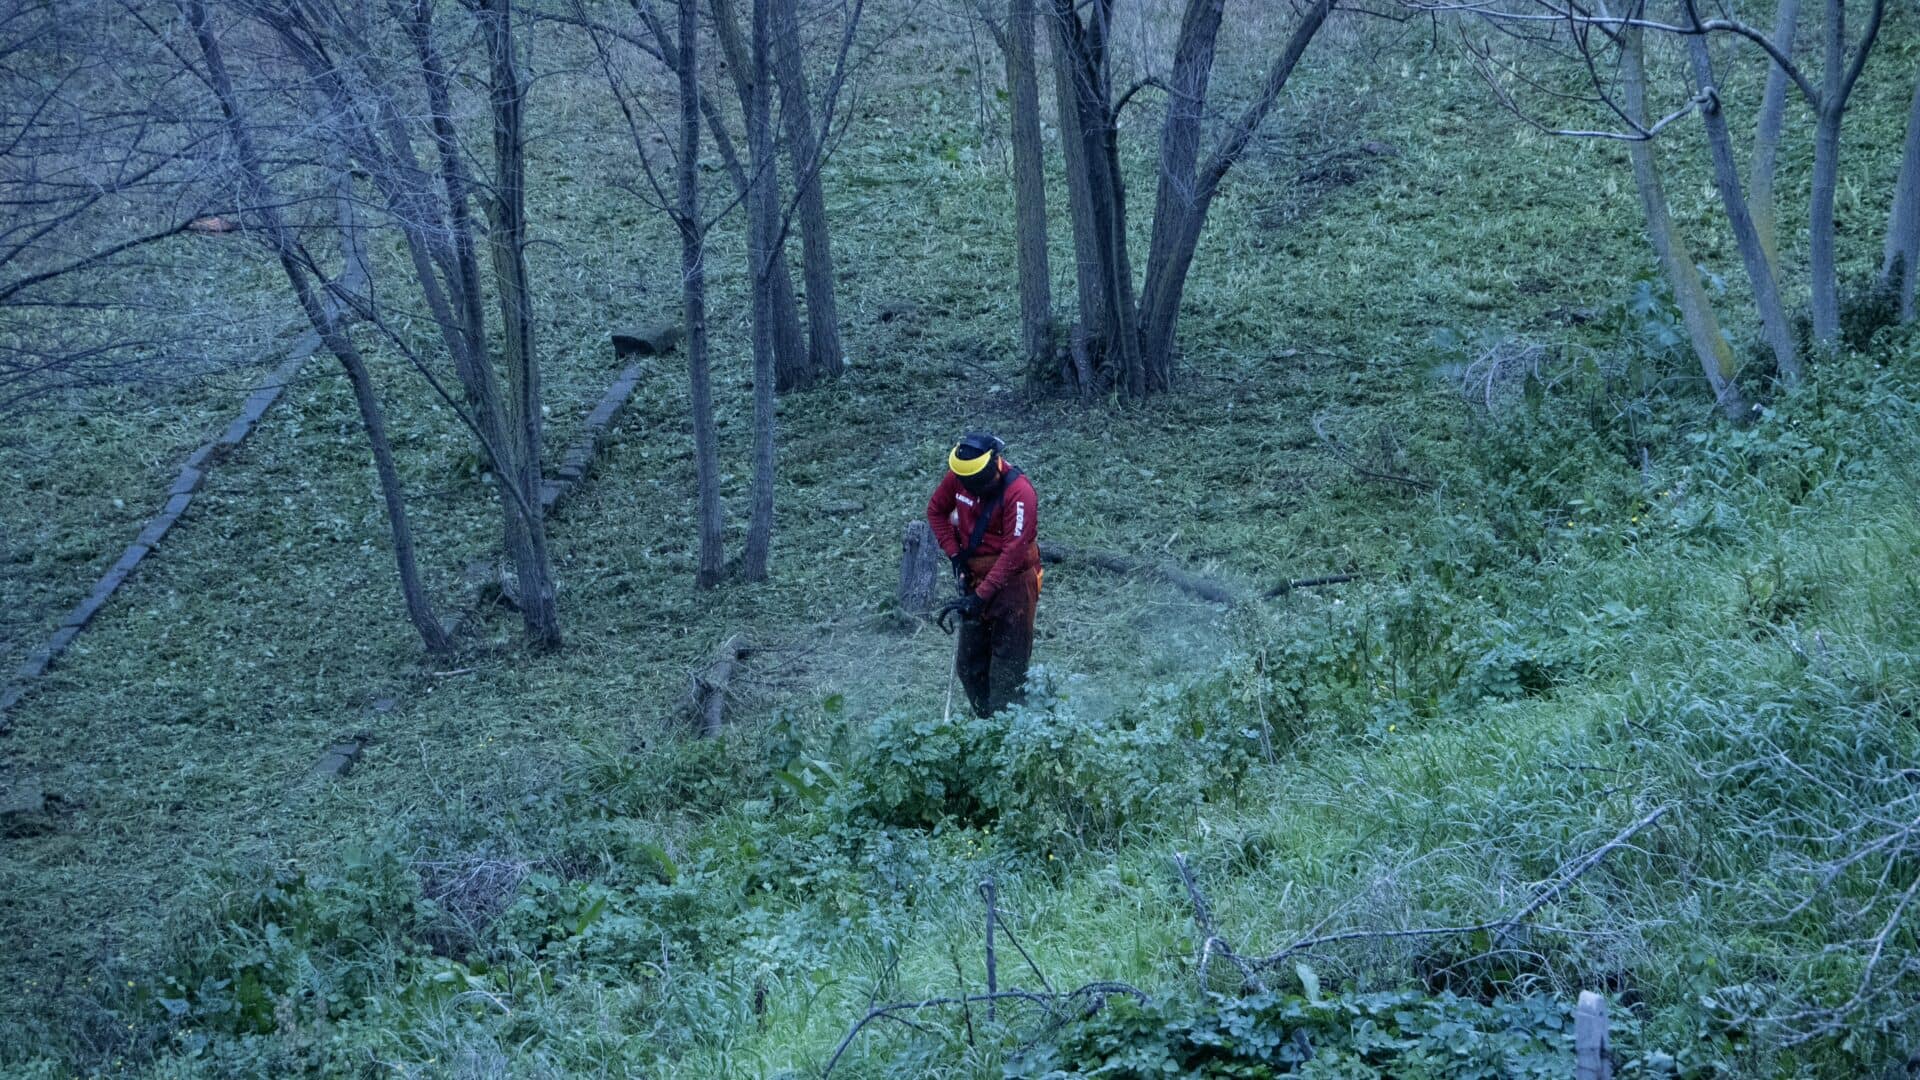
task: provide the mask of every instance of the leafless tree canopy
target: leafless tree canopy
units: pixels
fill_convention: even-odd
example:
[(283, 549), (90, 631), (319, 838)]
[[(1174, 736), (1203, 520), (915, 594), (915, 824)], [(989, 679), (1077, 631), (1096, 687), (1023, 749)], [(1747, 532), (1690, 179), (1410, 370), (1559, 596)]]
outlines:
[(167, 61), (166, 44), (145, 29), (152, 20), (169, 20), (171, 10), (141, 3), (10, 3), (0, 17), (0, 413), (58, 389), (180, 374), (182, 314), (166, 297), (115, 287), (117, 270), (164, 267), (178, 254), (177, 239), (227, 229), (234, 209), (217, 184), (208, 183), (208, 135), (192, 102), (190, 75)]

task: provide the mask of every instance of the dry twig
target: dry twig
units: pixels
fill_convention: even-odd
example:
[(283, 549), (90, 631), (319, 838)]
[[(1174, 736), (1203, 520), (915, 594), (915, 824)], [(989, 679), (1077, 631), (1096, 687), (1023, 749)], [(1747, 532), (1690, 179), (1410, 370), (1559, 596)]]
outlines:
[[(1671, 804), (1658, 808), (1629, 825), (1611, 840), (1557, 871), (1525, 905), (1503, 918), (1467, 925), (1395, 929), (1357, 928), (1321, 934), (1319, 926), (1273, 954), (1251, 962), (1257, 968), (1271, 968), (1293, 957), (1325, 946), (1360, 940), (1380, 940), (1406, 938), (1424, 938), (1481, 933), (1503, 935), (1527, 923), (1528, 918), (1601, 862), (1609, 853), (1625, 845), (1637, 834), (1660, 819), (1672, 809)], [(1550, 930), (1555, 928), (1535, 926), (1535, 929)]]

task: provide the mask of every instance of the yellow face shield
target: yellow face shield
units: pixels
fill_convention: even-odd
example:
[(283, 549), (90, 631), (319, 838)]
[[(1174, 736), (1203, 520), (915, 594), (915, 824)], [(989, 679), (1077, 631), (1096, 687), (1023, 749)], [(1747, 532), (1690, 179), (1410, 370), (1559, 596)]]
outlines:
[(949, 454), (948, 463), (950, 470), (959, 476), (966, 477), (980, 473), (995, 456), (990, 452), (981, 454), (975, 458), (963, 459), (958, 454), (958, 446)]

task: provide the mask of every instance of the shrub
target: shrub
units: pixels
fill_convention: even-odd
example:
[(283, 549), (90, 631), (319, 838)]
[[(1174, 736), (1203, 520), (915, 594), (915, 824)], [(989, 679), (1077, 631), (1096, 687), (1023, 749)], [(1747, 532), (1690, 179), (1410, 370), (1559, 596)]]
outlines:
[[(1307, 997), (1269, 992), (1238, 999), (1170, 997), (1139, 1003), (1130, 998), (1112, 999), (1103, 1012), (1068, 1026), (1018, 1055), (1006, 1068), (1006, 1076), (1066, 1080), (1088, 1077), (1280, 1077), (1358, 1078), (1387, 1075), (1410, 1080), (1503, 1080), (1568, 1076), (1573, 1054), (1572, 1009), (1563, 1001), (1540, 995), (1481, 1003), (1452, 995), (1397, 991), (1320, 998), (1317, 990)], [(1623, 1075), (1687, 1075), (1666, 1055), (1635, 1056), (1628, 1052)], [(1612, 1026), (1616, 1053), (1628, 1050), (1635, 1028), (1623, 1012)]]
[(1052, 850), (1064, 844), (1112, 841), (1125, 828), (1153, 821), (1157, 811), (1230, 795), (1257, 754), (1259, 733), (1240, 723), (1231, 698), (1212, 687), (1153, 690), (1139, 704), (1103, 716), (1049, 690), (1044, 672), (1036, 671), (1028, 702), (984, 719), (962, 716), (944, 719), (893, 713), (873, 723), (851, 773), (858, 788), (841, 805), (878, 823), (902, 828), (931, 828), (947, 823), (998, 829), (1002, 836), (1031, 850)]

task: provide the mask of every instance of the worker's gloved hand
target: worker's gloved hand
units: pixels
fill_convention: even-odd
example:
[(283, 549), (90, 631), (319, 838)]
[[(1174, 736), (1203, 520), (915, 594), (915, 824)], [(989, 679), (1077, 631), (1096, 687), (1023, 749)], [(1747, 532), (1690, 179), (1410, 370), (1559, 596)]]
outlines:
[(936, 617), (936, 622), (944, 632), (953, 633), (955, 619), (965, 620), (978, 618), (984, 607), (984, 600), (976, 594), (968, 593), (947, 602), (941, 606)]
[(963, 555), (957, 553), (948, 557), (957, 580), (965, 581), (967, 574), (967, 561)]

